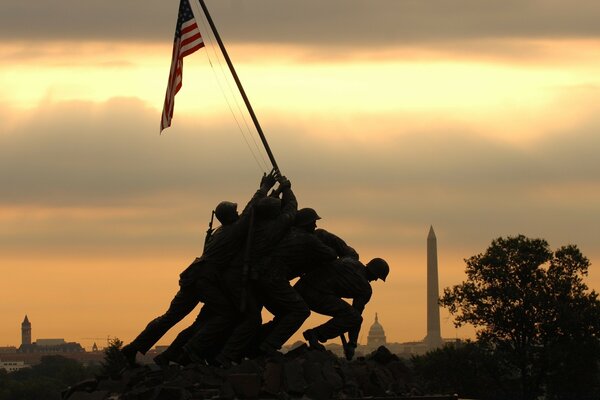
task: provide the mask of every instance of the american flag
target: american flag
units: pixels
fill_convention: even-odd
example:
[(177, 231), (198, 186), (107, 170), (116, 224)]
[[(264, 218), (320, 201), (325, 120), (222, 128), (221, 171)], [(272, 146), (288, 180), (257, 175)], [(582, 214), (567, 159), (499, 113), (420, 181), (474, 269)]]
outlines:
[(192, 11), (189, 0), (180, 0), (179, 12), (178, 17), (174, 40), (173, 52), (168, 84), (166, 92), (164, 105), (161, 120), (161, 132), (171, 125), (174, 109), (174, 100), (175, 96), (181, 88), (182, 84), (182, 80), (183, 58), (201, 48), (205, 46)]

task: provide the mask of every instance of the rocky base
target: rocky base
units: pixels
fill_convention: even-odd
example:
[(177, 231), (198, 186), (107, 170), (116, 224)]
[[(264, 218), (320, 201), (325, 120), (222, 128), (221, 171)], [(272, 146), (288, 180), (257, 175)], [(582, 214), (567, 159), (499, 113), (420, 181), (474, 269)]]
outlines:
[[(356, 399), (370, 397), (402, 398), (421, 394), (411, 381), (409, 370), (401, 360), (383, 347), (366, 357), (349, 362), (339, 358), (330, 352), (313, 351), (304, 345), (280, 356), (247, 360), (227, 370), (203, 365), (192, 365), (184, 367), (172, 365), (166, 368), (150, 365), (124, 371), (119, 379), (99, 378), (86, 381), (69, 388), (63, 392), (63, 399), (76, 400), (183, 400), (206, 399), (265, 399), (269, 398), (284, 399), (300, 398), (317, 399)], [(438, 399), (451, 399), (455, 396), (445, 396)]]

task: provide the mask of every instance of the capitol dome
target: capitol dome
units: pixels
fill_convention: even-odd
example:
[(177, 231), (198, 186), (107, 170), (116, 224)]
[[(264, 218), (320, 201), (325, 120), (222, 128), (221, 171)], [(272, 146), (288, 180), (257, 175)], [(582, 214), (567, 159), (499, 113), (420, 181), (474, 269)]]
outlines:
[(375, 320), (371, 327), (370, 326), (369, 333), (367, 339), (367, 347), (378, 347), (387, 344), (385, 333), (383, 327), (379, 322), (377, 312), (375, 315)]

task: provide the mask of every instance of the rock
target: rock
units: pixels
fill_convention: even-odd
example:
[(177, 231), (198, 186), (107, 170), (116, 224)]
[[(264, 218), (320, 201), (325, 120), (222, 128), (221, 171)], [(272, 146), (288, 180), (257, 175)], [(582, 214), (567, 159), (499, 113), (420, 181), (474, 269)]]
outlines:
[(169, 387), (165, 386), (158, 389), (153, 400), (187, 400), (191, 398), (190, 394), (182, 388), (178, 387)]
[(286, 353), (285, 353), (284, 357), (288, 359), (294, 359), (302, 356), (309, 352), (310, 350), (307, 344), (305, 343), (304, 343), (299, 346), (294, 348)]
[(325, 364), (322, 369), (322, 373), (325, 381), (329, 382), (332, 386), (333, 390), (338, 391), (342, 389), (344, 385), (343, 379), (338, 372), (338, 370), (331, 364)]
[(312, 382), (324, 380), (323, 371), (322, 373), (323, 364), (315, 362), (306, 361), (303, 363), (304, 377), (307, 382)]
[(74, 393), (79, 392), (93, 392), (97, 388), (99, 381), (96, 379), (88, 379), (77, 383), (64, 390), (61, 394), (62, 399), (66, 399), (71, 398)]
[(125, 382), (121, 380), (116, 380), (108, 378), (110, 379), (100, 380), (96, 389), (97, 390), (105, 390), (112, 393), (117, 392), (123, 392), (126, 387)]
[(218, 369), (218, 368), (206, 366), (193, 366), (184, 368), (181, 372), (181, 376), (185, 378), (187, 381), (200, 384), (203, 388), (219, 388), (223, 384), (225, 375), (224, 371)]
[(71, 397), (70, 395), (69, 400), (103, 400), (107, 399), (110, 393), (108, 391), (102, 390), (101, 391), (87, 392), (79, 391), (81, 392), (75, 392)]
[(302, 364), (299, 360), (295, 359), (284, 363), (283, 368), (283, 383), (285, 391), (291, 394), (302, 394), (307, 386), (306, 380), (304, 378), (304, 372)]
[(373, 397), (395, 397), (414, 394), (410, 392), (414, 384), (410, 371), (404, 362), (384, 348), (380, 348), (366, 357), (351, 361), (340, 358), (329, 352), (317, 351), (302, 345), (287, 354), (274, 357), (263, 357), (245, 361), (228, 369), (200, 364), (192, 364), (182, 368), (174, 364), (166, 368), (144, 367), (129, 370), (122, 374), (120, 380), (106, 377), (82, 382), (63, 392), (63, 399), (76, 400), (152, 400), (244, 399), (275, 398), (280, 400), (305, 399), (319, 400)]
[(322, 351), (309, 349), (306, 353), (302, 355), (302, 359), (312, 362), (325, 363), (330, 363), (338, 361), (338, 357), (329, 351)]
[(256, 361), (252, 360), (244, 360), (238, 365), (233, 366), (229, 369), (229, 373), (242, 373), (240, 374), (248, 373), (261, 374), (263, 369)]
[(138, 387), (130, 390), (125, 393), (122, 397), (123, 400), (154, 400), (157, 394), (157, 388), (142, 387)]
[(275, 395), (279, 393), (281, 389), (282, 385), (283, 369), (283, 364), (278, 362), (268, 362), (265, 366), (263, 374), (263, 391), (268, 394)]
[(324, 380), (319, 380), (321, 381), (316, 381), (310, 384), (307, 388), (305, 392), (305, 396), (311, 399), (316, 400), (326, 400), (332, 398), (334, 391), (333, 386), (328, 382)]
[(229, 381), (225, 381), (221, 386), (219, 391), (218, 394), (218, 399), (229, 400), (231, 400), (235, 398), (235, 391), (231, 382)]
[(227, 378), (227, 380), (231, 385), (236, 395), (241, 398), (258, 398), (261, 388), (261, 375), (254, 373), (231, 373)]

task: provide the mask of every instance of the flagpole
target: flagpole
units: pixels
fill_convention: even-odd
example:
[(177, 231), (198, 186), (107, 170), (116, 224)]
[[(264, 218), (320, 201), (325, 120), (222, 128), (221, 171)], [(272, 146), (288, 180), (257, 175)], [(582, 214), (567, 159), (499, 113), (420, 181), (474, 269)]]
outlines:
[(256, 116), (239, 78), (218, 32), (209, 12), (204, 0), (198, 0), (201, 6), (220, 48), (234, 79), (250, 115), (253, 121), (265, 149), (275, 171), (279, 172), (279, 168)]

